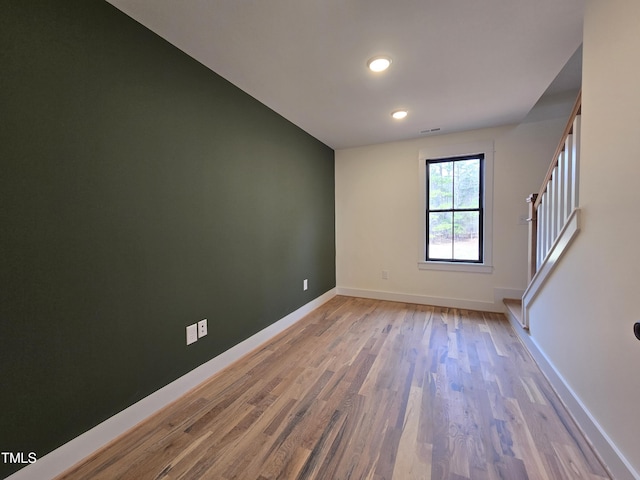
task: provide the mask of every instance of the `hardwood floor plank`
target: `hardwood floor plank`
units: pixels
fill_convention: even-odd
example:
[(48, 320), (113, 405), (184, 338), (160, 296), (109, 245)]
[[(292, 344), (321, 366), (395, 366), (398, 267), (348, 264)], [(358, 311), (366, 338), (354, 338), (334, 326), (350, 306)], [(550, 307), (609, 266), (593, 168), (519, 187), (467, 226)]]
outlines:
[(610, 478), (503, 315), (462, 310), (337, 296), (297, 323), (62, 475), (57, 479), (129, 479), (352, 480), (408, 480), (419, 479), (450, 480), (601, 479)]
[(325, 427), (310, 453), (295, 478), (301, 479), (310, 478), (314, 478), (321, 464), (323, 459), (327, 458), (328, 448), (335, 439), (344, 422), (345, 418), (339, 410), (334, 410)]
[(541, 458), (540, 452), (535, 446), (533, 439), (524, 419), (518, 403), (515, 399), (507, 398), (505, 402), (510, 413), (510, 418), (509, 427), (513, 434), (516, 457), (522, 460), (530, 477), (545, 480), (549, 479), (549, 475), (545, 468)]
[(392, 474), (392, 478), (412, 480), (424, 479), (427, 480), (431, 478), (431, 468), (430, 455), (424, 455), (424, 452), (430, 450), (424, 448), (425, 444), (419, 441), (420, 410), (422, 406), (422, 400), (423, 390), (418, 386), (412, 386), (410, 392), (397, 450), (396, 459)]

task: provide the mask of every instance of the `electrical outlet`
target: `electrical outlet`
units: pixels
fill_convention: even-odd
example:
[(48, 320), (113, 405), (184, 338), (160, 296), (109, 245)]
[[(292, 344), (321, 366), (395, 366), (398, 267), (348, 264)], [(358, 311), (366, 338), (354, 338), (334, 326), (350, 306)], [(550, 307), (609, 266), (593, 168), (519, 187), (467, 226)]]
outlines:
[(197, 324), (193, 324), (186, 327), (186, 344), (189, 345), (197, 341), (198, 339), (198, 326)]
[(308, 279), (304, 279), (303, 282), (303, 291), (306, 291), (308, 288)]
[(202, 319), (204, 320), (199, 321), (197, 325), (198, 325), (198, 338), (201, 338), (207, 335), (207, 319)]
[(389, 279), (389, 271), (385, 270), (382, 270), (382, 279), (386, 280)]

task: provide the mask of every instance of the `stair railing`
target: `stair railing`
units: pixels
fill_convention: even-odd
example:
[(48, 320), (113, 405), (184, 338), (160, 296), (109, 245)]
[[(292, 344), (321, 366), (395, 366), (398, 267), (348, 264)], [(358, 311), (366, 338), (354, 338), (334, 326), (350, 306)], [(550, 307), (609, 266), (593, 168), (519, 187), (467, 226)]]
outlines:
[(530, 195), (527, 199), (529, 206), (529, 234), (528, 273), (529, 286), (523, 297), (523, 325), (528, 328), (527, 305), (532, 300), (566, 248), (578, 232), (580, 143), (581, 113), (581, 91), (575, 103), (567, 124), (539, 192)]

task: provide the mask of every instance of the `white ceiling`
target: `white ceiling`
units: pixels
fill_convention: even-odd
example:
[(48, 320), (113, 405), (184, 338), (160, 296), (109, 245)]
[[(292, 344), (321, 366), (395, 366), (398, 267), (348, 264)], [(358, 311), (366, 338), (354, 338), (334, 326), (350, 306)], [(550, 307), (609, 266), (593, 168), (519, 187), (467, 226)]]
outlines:
[[(524, 118), (582, 42), (583, 0), (182, 0), (108, 0), (113, 5), (326, 144), (337, 149), (419, 137), (424, 130), (439, 128), (442, 133), (515, 123)], [(393, 58), (391, 68), (383, 74), (372, 74), (366, 67), (367, 59), (378, 54), (385, 54)], [(410, 115), (403, 121), (392, 120), (390, 113), (397, 108), (407, 108)]]

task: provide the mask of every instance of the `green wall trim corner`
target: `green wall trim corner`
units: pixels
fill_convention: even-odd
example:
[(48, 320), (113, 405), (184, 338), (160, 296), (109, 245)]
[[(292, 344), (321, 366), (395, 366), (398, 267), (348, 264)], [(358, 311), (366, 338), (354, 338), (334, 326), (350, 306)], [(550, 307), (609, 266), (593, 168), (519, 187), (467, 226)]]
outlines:
[(260, 346), (268, 342), (282, 332), (331, 299), (336, 296), (336, 289), (332, 289), (264, 329), (148, 396), (48, 454), (34, 463), (10, 476), (8, 480), (30, 480), (36, 478), (48, 478), (61, 474), (89, 455), (107, 444), (159, 410), (178, 399), (209, 378)]

